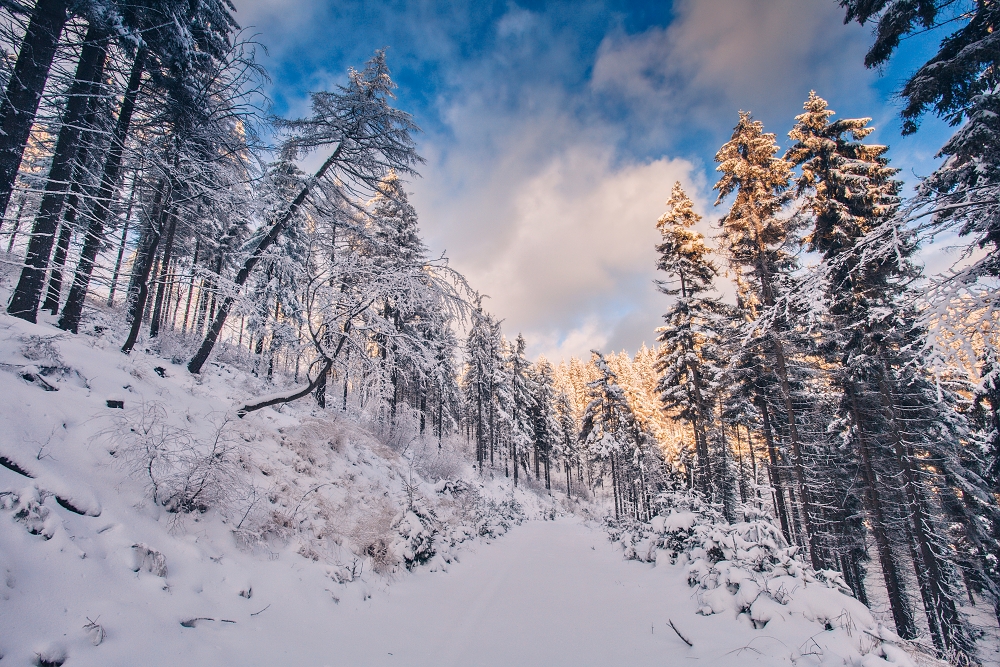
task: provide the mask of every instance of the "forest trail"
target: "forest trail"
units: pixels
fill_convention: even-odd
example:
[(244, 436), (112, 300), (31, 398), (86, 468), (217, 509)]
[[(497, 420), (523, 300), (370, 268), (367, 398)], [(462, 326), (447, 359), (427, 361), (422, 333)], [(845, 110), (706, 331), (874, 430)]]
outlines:
[[(749, 637), (729, 618), (694, 616), (696, 605), (680, 566), (660, 566), (623, 560), (621, 549), (608, 541), (605, 531), (572, 517), (551, 521), (531, 521), (512, 529), (508, 535), (466, 554), (446, 573), (417, 572), (356, 605), (340, 604), (337, 622), (329, 631), (329, 644), (336, 657), (328, 665), (432, 665), (444, 667), (590, 665), (785, 664), (787, 660), (766, 655), (769, 639), (761, 636), (753, 643), (757, 650), (739, 650)], [(667, 624), (671, 617), (695, 646), (689, 648)]]
[(512, 666), (549, 665), (682, 664), (688, 649), (666, 624), (670, 600), (662, 598), (663, 588), (654, 585), (650, 564), (623, 561), (621, 550), (610, 543), (603, 531), (572, 518), (552, 522), (532, 521), (514, 528), (509, 534), (468, 554), (446, 574), (424, 573), (405, 578), (347, 615), (330, 636), (343, 664), (372, 665)]

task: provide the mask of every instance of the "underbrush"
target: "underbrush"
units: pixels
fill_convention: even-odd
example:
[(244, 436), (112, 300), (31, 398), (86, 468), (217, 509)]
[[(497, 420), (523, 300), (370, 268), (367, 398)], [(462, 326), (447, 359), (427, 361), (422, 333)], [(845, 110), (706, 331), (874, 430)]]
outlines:
[[(653, 563), (658, 567), (681, 567), (697, 602), (697, 614), (708, 616), (723, 614), (746, 618), (755, 630), (772, 630), (774, 621), (784, 628), (790, 619), (801, 619), (816, 626), (811, 645), (791, 652), (792, 661), (820, 665), (831, 657), (852, 664), (881, 665), (945, 664), (931, 658), (925, 645), (900, 639), (894, 632), (876, 621), (866, 606), (854, 598), (839, 572), (813, 569), (804, 559), (799, 547), (788, 544), (771, 519), (748, 506), (744, 521), (728, 524), (718, 507), (707, 502), (698, 492), (678, 488), (661, 494), (657, 499), (658, 514), (650, 521), (605, 519), (609, 538), (621, 545), (625, 559)], [(853, 649), (851, 657), (838, 653), (844, 645)]]

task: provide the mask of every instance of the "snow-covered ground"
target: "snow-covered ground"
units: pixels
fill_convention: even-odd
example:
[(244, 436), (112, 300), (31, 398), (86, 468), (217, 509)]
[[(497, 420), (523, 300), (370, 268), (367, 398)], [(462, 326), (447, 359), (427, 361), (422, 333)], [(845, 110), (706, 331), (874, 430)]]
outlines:
[[(754, 527), (692, 529), (690, 513), (661, 517), (644, 527), (619, 528), (613, 543), (593, 506), (481, 476), (472, 469), (462, 441), (425, 441), (404, 430), (384, 430), (362, 416), (318, 411), (309, 400), (236, 420), (231, 408), (268, 387), (237, 365), (213, 364), (195, 379), (163, 349), (120, 355), (114, 326), (74, 336), (0, 315), (0, 652), (3, 665), (572, 665), (909, 665), (911, 660), (858, 602), (811, 576), (784, 547), (762, 552), (744, 541)], [(702, 540), (680, 555), (665, 546), (692, 534)], [(747, 558), (759, 556), (764, 570), (745, 570)], [(717, 539), (721, 552), (705, 546)]]

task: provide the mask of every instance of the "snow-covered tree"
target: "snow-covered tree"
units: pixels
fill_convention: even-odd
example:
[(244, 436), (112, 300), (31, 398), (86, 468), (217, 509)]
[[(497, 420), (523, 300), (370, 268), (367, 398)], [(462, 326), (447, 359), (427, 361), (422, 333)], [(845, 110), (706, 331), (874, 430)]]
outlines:
[(789, 153), (803, 168), (800, 186), (816, 224), (809, 238), (813, 249), (824, 256), (821, 270), (832, 327), (826, 349), (836, 351), (840, 365), (833, 376), (842, 393), (841, 419), (860, 456), (867, 492), (868, 511), (898, 632), (905, 637), (915, 634), (896, 557), (892, 549), (889, 523), (897, 513), (907, 522), (906, 531), (932, 638), (941, 651), (970, 651), (971, 641), (957, 607), (953, 583), (957, 571), (945, 545), (936, 542), (940, 531), (927, 490), (937, 483), (922, 461), (928, 458), (941, 460), (943, 477), (964, 477), (956, 455), (962, 429), (940, 390), (929, 382), (912, 350), (922, 336), (907, 290), (919, 271), (910, 260), (916, 249), (914, 236), (893, 216), (898, 206), (901, 183), (894, 179), (897, 170), (889, 167), (885, 147), (860, 143), (870, 132), (867, 118), (831, 122), (826, 102), (812, 93), (791, 135), (798, 142)]
[(530, 412), (534, 427), (534, 467), (536, 479), (544, 475), (546, 488), (551, 490), (551, 465), (556, 450), (564, 440), (563, 425), (560, 417), (554, 381), (554, 372), (552, 366), (544, 357), (540, 357), (531, 368), (531, 380), (534, 387), (533, 405)]
[(662, 241), (657, 247), (658, 255), (657, 268), (668, 276), (658, 282), (660, 292), (675, 297), (664, 318), (665, 324), (657, 330), (660, 345), (657, 366), (661, 376), (657, 387), (664, 407), (669, 410), (677, 410), (678, 417), (692, 425), (697, 458), (696, 475), (698, 489), (709, 496), (715, 495), (718, 480), (713, 473), (713, 463), (709, 451), (709, 430), (713, 423), (716, 386), (721, 371), (718, 350), (718, 333), (723, 306), (714, 291), (713, 282), (718, 273), (702, 234), (693, 228), (702, 218), (693, 211), (693, 204), (678, 182), (674, 184), (666, 211), (657, 222)]
[[(819, 568), (814, 540), (813, 520), (815, 512), (811, 501), (803, 459), (799, 409), (794, 393), (796, 380), (789, 362), (796, 342), (791, 335), (795, 323), (789, 320), (797, 307), (789, 297), (795, 292), (794, 270), (798, 267), (793, 246), (798, 242), (796, 218), (781, 215), (790, 198), (791, 163), (779, 156), (774, 134), (764, 132), (762, 123), (752, 119), (749, 113), (742, 112), (731, 138), (715, 156), (721, 177), (714, 187), (718, 192), (717, 207), (733, 194), (733, 201), (728, 212), (721, 220), (723, 247), (737, 280), (739, 309), (745, 321), (743, 350), (746, 360), (758, 353), (761, 359), (745, 365), (755, 370), (758, 398), (761, 405), (767, 402), (770, 387), (775, 384), (780, 398), (776, 408), (784, 413), (780, 424), (772, 424), (768, 417), (763, 424), (765, 431), (781, 428), (788, 440), (798, 499), (802, 506), (801, 516), (814, 567)], [(774, 432), (764, 434), (772, 442)], [(773, 482), (781, 483), (776, 473)], [(778, 457), (772, 456), (773, 466)]]
[[(378, 51), (362, 71), (350, 70), (348, 84), (333, 92), (313, 93), (312, 98), (312, 114), (309, 118), (283, 123), (291, 135), (287, 143), (288, 148), (303, 153), (325, 146), (334, 146), (333, 151), (285, 209), (273, 220), (232, 281), (232, 291), (240, 291), (264, 252), (272, 245), (297, 214), (317, 184), (342, 193), (341, 197), (376, 192), (383, 178), (393, 170), (400, 174), (412, 174), (420, 159), (416, 152), (411, 134), (418, 129), (409, 115), (389, 106), (395, 86), (391, 79), (383, 51)], [(216, 344), (236, 297), (225, 295), (201, 346), (188, 365), (190, 372), (198, 373)]]
[(590, 398), (581, 427), (580, 437), (592, 465), (596, 465), (601, 476), (610, 473), (616, 517), (631, 516), (637, 519), (649, 519), (652, 515), (651, 500), (656, 491), (654, 484), (659, 480), (650, 476), (654, 467), (658, 468), (662, 461), (649, 447), (650, 437), (639, 426), (615, 375), (600, 352), (592, 351), (593, 363), (600, 375), (588, 384)]

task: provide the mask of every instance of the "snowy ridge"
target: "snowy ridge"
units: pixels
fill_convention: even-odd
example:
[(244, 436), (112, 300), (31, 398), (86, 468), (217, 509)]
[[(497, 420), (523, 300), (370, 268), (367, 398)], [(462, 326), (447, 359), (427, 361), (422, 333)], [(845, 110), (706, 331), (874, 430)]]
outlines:
[(749, 625), (763, 636), (786, 635), (788, 651), (783, 657), (798, 665), (858, 665), (865, 667), (945, 664), (932, 657), (934, 653), (919, 644), (902, 640), (893, 631), (877, 621), (866, 606), (852, 597), (839, 572), (817, 571), (801, 559), (798, 547), (788, 545), (777, 526), (749, 506), (744, 521), (730, 524), (695, 492), (684, 490), (664, 493), (659, 497), (660, 513), (649, 522), (607, 520), (608, 536), (623, 548), (625, 558), (681, 570), (693, 592), (699, 616), (721, 615)]

